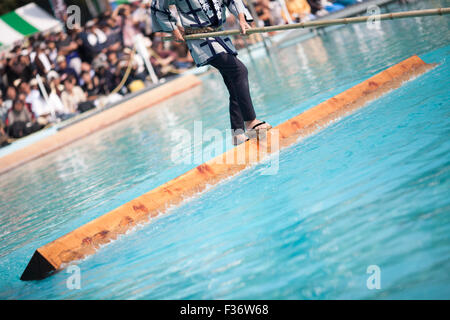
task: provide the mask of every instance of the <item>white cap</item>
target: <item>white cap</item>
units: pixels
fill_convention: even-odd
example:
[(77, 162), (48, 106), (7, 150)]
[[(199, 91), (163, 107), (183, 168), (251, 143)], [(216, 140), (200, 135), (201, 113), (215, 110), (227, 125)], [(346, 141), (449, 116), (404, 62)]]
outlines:
[(52, 79), (56, 79), (59, 78), (59, 74), (56, 71), (52, 70), (49, 73), (48, 71), (47, 78), (50, 82)]

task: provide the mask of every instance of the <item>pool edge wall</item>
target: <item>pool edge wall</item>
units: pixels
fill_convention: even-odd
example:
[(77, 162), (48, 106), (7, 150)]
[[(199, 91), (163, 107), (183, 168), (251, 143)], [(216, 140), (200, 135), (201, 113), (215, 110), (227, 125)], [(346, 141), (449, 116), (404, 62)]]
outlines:
[[(325, 127), (333, 121), (343, 117), (392, 90), (400, 87), (402, 83), (423, 73), (432, 68), (434, 64), (427, 64), (417, 56), (413, 56), (381, 72), (345, 91), (288, 120), (269, 131), (266, 138), (261, 140), (255, 139), (250, 140), (201, 165), (125, 204), (95, 219), (67, 234), (37, 249), (22, 275), (21, 280), (36, 280), (41, 279), (60, 269), (65, 265), (73, 261), (79, 260), (94, 253), (101, 245), (116, 239), (118, 235), (123, 234), (138, 224), (142, 223), (165, 212), (169, 206), (180, 204), (187, 198), (206, 190), (208, 186), (214, 185), (226, 178), (236, 174), (259, 160), (251, 157), (262, 149), (270, 153), (278, 152), (279, 148), (284, 148), (296, 142), (301, 137), (305, 137)], [(236, 159), (243, 154), (244, 161), (228, 161), (232, 159)], [(277, 148), (272, 147), (272, 139), (277, 139)]]
[(20, 166), (28, 162), (43, 156), (64, 147), (89, 135), (96, 132), (152, 106), (187, 90), (201, 84), (201, 80), (195, 75), (185, 75), (180, 77), (134, 97), (115, 106), (99, 113), (61, 130), (54, 134), (25, 147), (15, 151), (0, 158), (0, 175)]

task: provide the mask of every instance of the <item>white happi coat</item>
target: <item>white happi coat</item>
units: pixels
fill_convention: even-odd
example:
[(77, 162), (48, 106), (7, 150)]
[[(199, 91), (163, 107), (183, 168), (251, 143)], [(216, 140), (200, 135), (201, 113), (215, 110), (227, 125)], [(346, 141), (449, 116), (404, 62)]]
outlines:
[[(194, 29), (209, 27), (217, 27), (212, 25), (211, 19), (214, 14), (207, 0), (153, 0), (151, 8), (152, 16), (153, 32), (172, 32), (176, 27), (177, 20), (171, 13), (169, 9), (169, 5), (175, 5), (179, 15), (182, 27)], [(236, 55), (237, 52), (229, 37), (210, 37), (205, 39), (193, 40), (188, 40), (187, 44), (191, 54), (198, 67), (206, 64), (217, 55), (224, 52)], [(226, 8), (237, 17), (239, 13), (244, 13), (247, 21), (252, 21), (251, 16), (241, 0), (212, 0), (217, 13), (217, 17), (220, 27), (226, 22)]]

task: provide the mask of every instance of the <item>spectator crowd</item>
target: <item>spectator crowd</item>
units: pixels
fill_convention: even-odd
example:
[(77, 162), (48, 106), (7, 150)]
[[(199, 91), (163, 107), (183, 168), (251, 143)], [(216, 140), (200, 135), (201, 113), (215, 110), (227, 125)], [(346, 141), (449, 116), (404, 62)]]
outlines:
[[(0, 147), (9, 144), (9, 140), (20, 138), (43, 128), (50, 124), (73, 117), (78, 114), (112, 102), (120, 100), (121, 96), (142, 88), (150, 81), (144, 60), (139, 54), (132, 54), (136, 36), (140, 35), (149, 55), (151, 64), (156, 74), (160, 78), (179, 73), (193, 66), (193, 61), (185, 44), (174, 42), (162, 42), (161, 34), (152, 33), (150, 9), (151, 0), (120, 5), (81, 26), (75, 24), (60, 31), (33, 35), (6, 52), (0, 52)], [(339, 5), (347, 6), (357, 0), (345, 0), (329, 2), (322, 0), (285, 0), (285, 8), (279, 0), (253, 0), (253, 5), (261, 25), (275, 25), (314, 19), (337, 9)], [(236, 23), (233, 16), (229, 15), (226, 26), (233, 29)], [(237, 48), (243, 46), (242, 40), (238, 36), (235, 40)]]

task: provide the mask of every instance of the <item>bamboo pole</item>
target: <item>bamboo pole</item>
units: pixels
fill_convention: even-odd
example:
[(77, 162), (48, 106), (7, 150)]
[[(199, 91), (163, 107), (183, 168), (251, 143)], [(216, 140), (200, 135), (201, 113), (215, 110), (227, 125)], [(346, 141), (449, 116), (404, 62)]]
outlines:
[[(277, 31), (296, 29), (300, 29), (318, 27), (346, 24), (351, 24), (362, 23), (371, 20), (391, 20), (404, 18), (419, 17), (450, 14), (450, 7), (446, 8), (430, 9), (399, 12), (395, 13), (389, 13), (377, 15), (362, 16), (347, 18), (335, 19), (316, 21), (311, 21), (292, 24), (273, 26), (252, 28), (247, 30), (247, 34), (262, 33)], [(232, 30), (218, 31), (214, 32), (186, 35), (184, 36), (185, 40), (203, 39), (207, 37), (227, 36), (240, 34), (240, 30), (234, 29)], [(173, 37), (163, 37), (164, 42), (174, 40)]]

